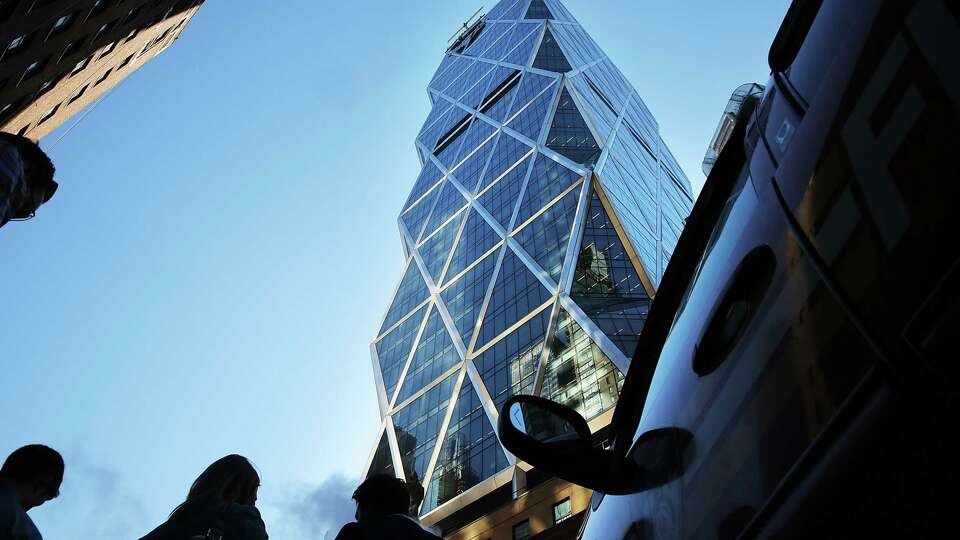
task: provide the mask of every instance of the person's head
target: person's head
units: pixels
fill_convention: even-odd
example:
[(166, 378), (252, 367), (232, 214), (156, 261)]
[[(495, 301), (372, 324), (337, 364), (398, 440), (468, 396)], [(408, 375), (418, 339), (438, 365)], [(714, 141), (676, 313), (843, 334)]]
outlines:
[(53, 179), (55, 174), (55, 168), (49, 157), (35, 142), (28, 138), (0, 131), (0, 142), (10, 144), (16, 148), (23, 164), (24, 174), (28, 189), (28, 193), (25, 199), (16, 202), (14, 210), (15, 217), (21, 219), (29, 217), (43, 204), (47, 202), (56, 192), (58, 185)]
[(394, 514), (407, 514), (409, 510), (410, 496), (405, 482), (398, 478), (384, 474), (378, 474), (368, 477), (355, 491), (352, 497), (357, 503), (356, 517), (358, 521)]
[(174, 519), (180, 514), (189, 508), (211, 504), (227, 504), (234, 503), (244, 505), (254, 505), (257, 499), (257, 492), (260, 485), (260, 477), (256, 470), (248, 459), (240, 455), (232, 454), (219, 459), (207, 467), (193, 483), (188, 493), (186, 501), (175, 509), (170, 518)]
[(63, 479), (65, 466), (62, 456), (55, 450), (46, 446), (38, 444), (31, 444), (18, 449), (9, 455), (0, 469), (0, 478), (13, 484), (19, 497), (21, 506), (26, 510), (39, 506), (46, 502), (55, 498), (59, 495), (59, 489)]

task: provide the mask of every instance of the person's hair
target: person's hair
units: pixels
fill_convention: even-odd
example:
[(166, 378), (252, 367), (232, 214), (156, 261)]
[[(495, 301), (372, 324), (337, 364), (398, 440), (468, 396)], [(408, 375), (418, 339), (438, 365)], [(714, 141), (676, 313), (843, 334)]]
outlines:
[(55, 450), (47, 446), (39, 444), (31, 444), (18, 449), (9, 455), (0, 468), (0, 477), (16, 482), (23, 482), (48, 478), (55, 481), (58, 486), (63, 479), (65, 465), (62, 456)]
[(410, 495), (405, 482), (398, 478), (385, 474), (376, 474), (366, 479), (355, 491), (352, 497), (362, 510), (362, 514), (366, 516), (383, 516), (393, 514), (409, 514)]
[(0, 141), (8, 143), (16, 148), (21, 160), (30, 164), (29, 174), (25, 180), (29, 189), (30, 195), (26, 200), (21, 201), (17, 209), (18, 217), (26, 217), (36, 211), (39, 206), (47, 202), (54, 194), (59, 186), (53, 179), (56, 170), (54, 165), (47, 154), (40, 148), (38, 144), (29, 138), (5, 132), (0, 132)]
[(29, 138), (5, 132), (0, 132), (0, 139), (16, 147), (22, 159), (31, 162), (33, 174), (38, 179), (44, 179), (49, 180), (53, 179), (56, 170), (54, 165), (47, 154), (40, 148), (38, 144)]
[(255, 468), (247, 458), (236, 454), (232, 454), (219, 459), (206, 468), (192, 484), (185, 501), (174, 509), (169, 519), (175, 521), (191, 514), (197, 509), (230, 501), (242, 504), (254, 504), (256, 491), (260, 484), (260, 478)]

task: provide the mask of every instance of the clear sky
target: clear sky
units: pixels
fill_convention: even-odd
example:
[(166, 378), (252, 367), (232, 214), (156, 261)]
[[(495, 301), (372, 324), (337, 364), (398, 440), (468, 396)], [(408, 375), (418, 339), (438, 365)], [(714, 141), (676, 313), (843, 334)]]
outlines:
[[(208, 1), (177, 43), (122, 84), (87, 119), (56, 144), (62, 129), (41, 142), (57, 164), (60, 191), (32, 222), (12, 223), (0, 230), (0, 459), (22, 443), (45, 442), (63, 451), (69, 467), (61, 498), (32, 512), (46, 538), (135, 539), (163, 520), (205, 465), (226, 453), (249, 455), (264, 476), (259, 503), (273, 538), (321, 538), (333, 522), (350, 518), (349, 493), (371, 450), (379, 424), (368, 346), (401, 272), (402, 252), (395, 218), (419, 170), (412, 141), (429, 109), (425, 89), (450, 36), (482, 0), (409, 0), (404, 2), (228, 1)], [(766, 52), (787, 7), (788, 0), (717, 1), (567, 0), (566, 5), (635, 86), (659, 122), (662, 135), (699, 192), (703, 182), (700, 162), (731, 91), (741, 83), (767, 80)]]

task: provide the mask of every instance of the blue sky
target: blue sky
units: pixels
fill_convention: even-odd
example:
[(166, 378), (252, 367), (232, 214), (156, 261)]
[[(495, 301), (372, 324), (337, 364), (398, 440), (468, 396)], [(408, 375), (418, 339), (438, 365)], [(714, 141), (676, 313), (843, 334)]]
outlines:
[[(62, 130), (42, 141), (58, 167), (59, 193), (31, 222), (10, 224), (0, 231), (0, 276), (5, 304), (0, 316), (0, 367), (1, 455), (27, 442), (44, 442), (63, 450), (69, 466), (61, 498), (31, 513), (48, 538), (129, 539), (152, 529), (183, 498), (192, 479), (213, 459), (235, 451), (251, 457), (263, 474), (260, 506), (275, 538), (321, 538), (329, 526), (353, 514), (347, 498), (374, 442), (379, 424), (368, 345), (402, 269), (402, 253), (395, 217), (418, 172), (413, 139), (429, 109), (425, 89), (451, 34), (482, 2), (462, 0), (352, 3), (287, 0), (283, 2), (207, 2), (179, 41), (114, 91), (88, 118), (55, 145)], [(766, 52), (787, 7), (787, 0), (728, 3), (709, 1), (567, 0), (566, 5), (635, 86), (660, 123), (662, 135), (698, 191), (703, 181), (699, 165), (730, 92), (741, 83), (767, 79)]]

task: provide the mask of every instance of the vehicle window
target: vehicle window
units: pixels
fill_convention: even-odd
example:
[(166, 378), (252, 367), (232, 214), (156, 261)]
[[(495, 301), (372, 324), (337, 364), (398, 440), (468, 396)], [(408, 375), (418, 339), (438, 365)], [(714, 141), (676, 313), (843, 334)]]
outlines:
[(824, 2), (812, 24), (790, 67), (785, 72), (794, 89), (804, 98), (807, 103), (811, 102), (824, 79), (823, 75), (836, 55), (838, 47), (843, 46), (846, 29), (856, 17), (857, 2)]

